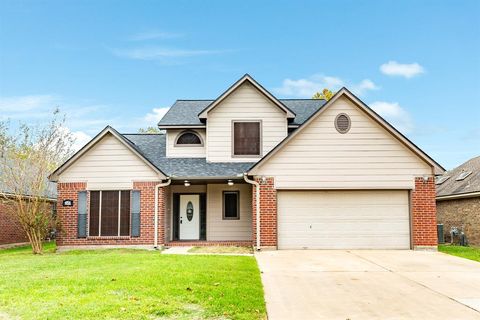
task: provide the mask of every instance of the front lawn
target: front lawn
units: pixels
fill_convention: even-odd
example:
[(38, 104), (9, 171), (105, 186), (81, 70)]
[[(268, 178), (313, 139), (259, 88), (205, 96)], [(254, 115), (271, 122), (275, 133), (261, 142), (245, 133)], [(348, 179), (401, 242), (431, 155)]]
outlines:
[(197, 253), (218, 254), (253, 254), (253, 248), (251, 247), (239, 246), (198, 246), (196, 247), (192, 247), (188, 252), (193, 253)]
[(162, 255), (158, 252), (139, 250), (121, 250), (75, 251), (54, 254), (54, 244), (49, 244), (45, 255), (37, 256), (32, 255), (28, 248), (19, 248), (0, 250), (0, 319), (174, 319), (264, 319), (266, 313), (259, 271), (254, 257), (244, 256), (212, 256)]
[(472, 260), (480, 262), (480, 247), (467, 247), (451, 245), (439, 245), (438, 248), (439, 251), (442, 252), (452, 255)]

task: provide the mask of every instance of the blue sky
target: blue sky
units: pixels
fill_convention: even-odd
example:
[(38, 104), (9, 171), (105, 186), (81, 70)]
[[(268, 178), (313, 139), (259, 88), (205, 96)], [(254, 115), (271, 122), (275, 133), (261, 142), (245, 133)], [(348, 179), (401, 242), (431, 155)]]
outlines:
[(0, 1), (0, 118), (34, 123), (45, 121), (55, 106), (59, 106), (67, 115), (69, 129), (78, 137), (78, 145), (84, 143), (109, 124), (122, 132), (136, 132), (139, 127), (152, 126), (176, 99), (202, 99), (215, 98), (245, 73), (249, 73), (279, 98), (310, 97), (312, 93), (325, 87), (336, 89), (345, 85), (393, 124), (446, 168), (451, 168), (480, 153), (480, 1), (167, 1)]

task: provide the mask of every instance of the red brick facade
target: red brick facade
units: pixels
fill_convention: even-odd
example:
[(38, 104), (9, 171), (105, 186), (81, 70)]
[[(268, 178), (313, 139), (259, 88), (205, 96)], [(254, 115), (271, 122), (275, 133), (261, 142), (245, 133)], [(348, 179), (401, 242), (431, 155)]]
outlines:
[(435, 186), (434, 178), (430, 177), (427, 182), (422, 179), (424, 178), (415, 178), (415, 190), (412, 191), (411, 198), (412, 231), (413, 245), (414, 247), (433, 246), (437, 245), (436, 215)]
[(0, 245), (7, 244), (28, 242), (27, 237), (16, 218), (10, 214), (10, 208), (7, 208), (7, 206), (11, 206), (11, 204), (5, 203), (0, 199)]
[[(277, 193), (274, 187), (274, 178), (268, 177), (263, 183), (262, 179), (257, 178), (256, 181), (260, 183), (260, 247), (277, 247)], [(252, 232), (254, 245), (256, 245), (256, 192), (255, 187), (252, 187)]]
[[(62, 246), (91, 245), (154, 245), (154, 210), (155, 188), (156, 182), (134, 182), (133, 189), (140, 191), (140, 237), (123, 236), (119, 237), (96, 237), (78, 238), (77, 233), (77, 227), (78, 213), (77, 209), (78, 201), (78, 192), (86, 190), (86, 183), (57, 183), (58, 199), (58, 204), (57, 213), (60, 221), (61, 229), (57, 237), (57, 245)], [(160, 187), (159, 194), (159, 201), (158, 205), (159, 211), (159, 231), (158, 242), (160, 246), (164, 243), (165, 197), (164, 190)], [(71, 199), (75, 202), (72, 207), (63, 207), (61, 202), (65, 199)]]

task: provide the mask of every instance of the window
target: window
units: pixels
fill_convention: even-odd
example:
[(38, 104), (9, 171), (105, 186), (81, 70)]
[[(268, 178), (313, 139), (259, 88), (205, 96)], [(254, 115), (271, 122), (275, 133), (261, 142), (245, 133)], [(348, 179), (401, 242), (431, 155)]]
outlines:
[(233, 122), (233, 156), (261, 156), (261, 121), (251, 121), (249, 122)]
[(465, 179), (467, 177), (473, 172), (471, 171), (462, 171), (462, 172), (456, 179), (456, 181), (461, 181)]
[(350, 129), (351, 125), (351, 123), (350, 119), (348, 115), (344, 113), (341, 113), (337, 115), (335, 119), (335, 127), (338, 132), (343, 134), (347, 133)]
[(444, 182), (450, 178), (450, 176), (438, 176), (437, 178), (436, 176), (436, 180), (435, 184), (437, 185), (440, 185), (444, 183)]
[(223, 219), (226, 220), (237, 220), (240, 218), (239, 215), (239, 192), (237, 191), (224, 191), (223, 194)]
[(198, 134), (192, 131), (187, 131), (179, 134), (176, 139), (175, 144), (175, 145), (190, 146), (201, 146), (203, 145), (202, 140)]
[(89, 231), (89, 236), (129, 236), (130, 228), (130, 191), (90, 191), (90, 208)]

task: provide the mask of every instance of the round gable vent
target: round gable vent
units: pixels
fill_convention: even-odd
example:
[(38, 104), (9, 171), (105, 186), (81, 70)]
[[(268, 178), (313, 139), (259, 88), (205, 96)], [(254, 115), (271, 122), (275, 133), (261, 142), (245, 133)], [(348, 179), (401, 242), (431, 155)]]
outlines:
[(338, 132), (343, 134), (348, 132), (349, 131), (351, 126), (351, 122), (349, 117), (347, 114), (343, 113), (339, 114), (338, 114), (335, 119), (335, 127)]

